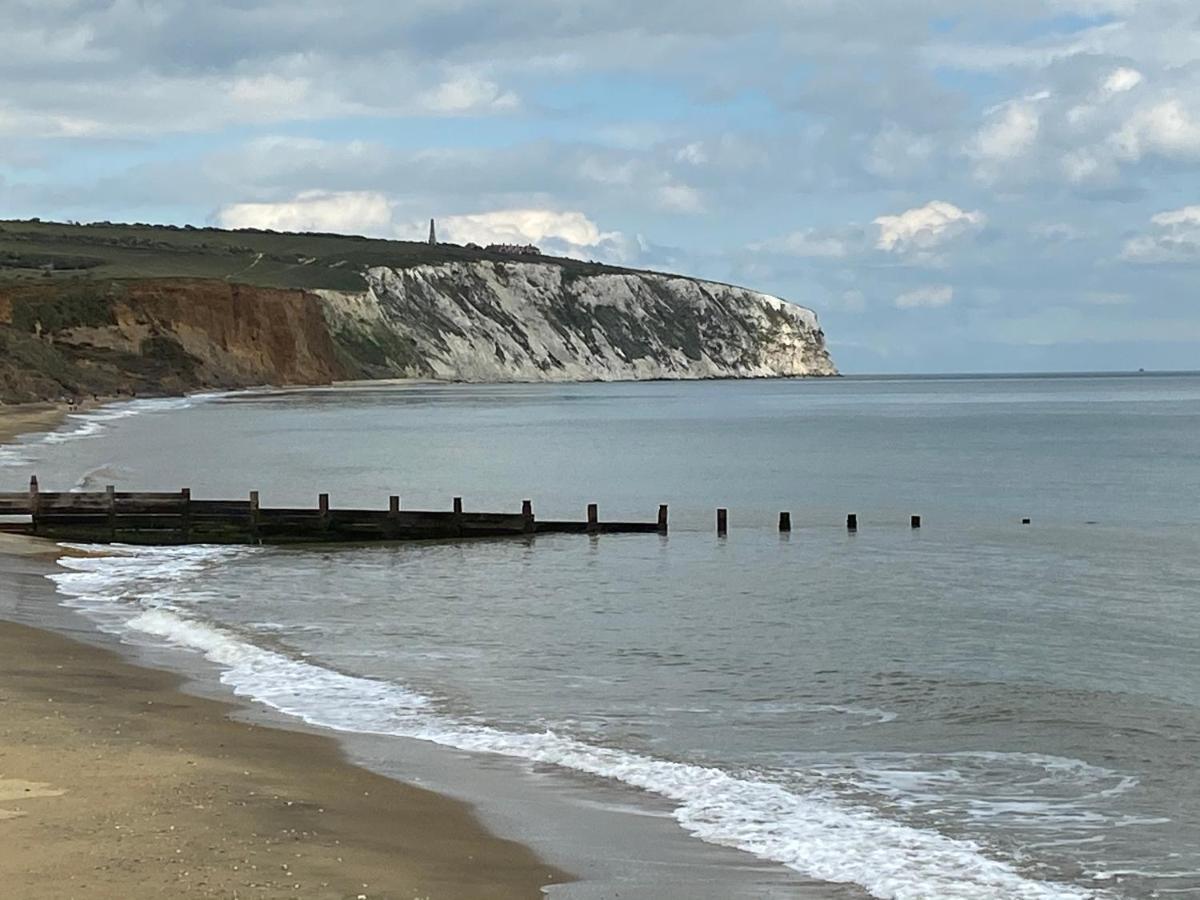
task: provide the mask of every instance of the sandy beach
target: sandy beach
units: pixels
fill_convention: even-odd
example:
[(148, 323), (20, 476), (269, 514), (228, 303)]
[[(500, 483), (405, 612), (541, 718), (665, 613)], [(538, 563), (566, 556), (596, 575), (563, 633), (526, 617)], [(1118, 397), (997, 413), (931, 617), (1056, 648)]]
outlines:
[[(0, 880), (6, 896), (32, 898), (250, 897), (271, 898), (531, 898), (568, 876), (540, 862), (526, 847), (489, 835), (466, 804), (349, 765), (334, 739), (233, 721), (234, 706), (182, 693), (178, 676), (130, 665), (111, 652), (19, 624), (0, 622)], [(32, 603), (43, 600), (40, 576), (58, 552), (49, 543), (0, 536), (0, 591), (33, 593)], [(48, 406), (0, 408), (0, 442), (23, 432), (55, 428), (68, 409)], [(53, 586), (45, 582), (44, 602), (54, 603)]]
[(180, 694), (174, 676), (126, 665), (114, 655), (37, 630), (3, 622), (0, 631), (0, 879), (12, 896), (33, 898), (244, 897), (531, 898), (542, 885), (563, 879), (522, 847), (487, 835), (464, 805), (345, 764), (333, 740), (230, 721), (228, 705)]
[(0, 405), (0, 444), (4, 444), (25, 433), (49, 431), (57, 427), (69, 412), (75, 411), (65, 404), (41, 403), (37, 404)]

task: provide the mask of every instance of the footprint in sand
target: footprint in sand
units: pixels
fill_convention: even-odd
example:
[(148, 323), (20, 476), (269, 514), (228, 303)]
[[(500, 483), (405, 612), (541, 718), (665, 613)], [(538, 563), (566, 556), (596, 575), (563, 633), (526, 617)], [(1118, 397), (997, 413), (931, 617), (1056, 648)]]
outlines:
[[(65, 791), (53, 788), (48, 784), (5, 778), (0, 775), (0, 803), (37, 798), (56, 797), (63, 795)], [(0, 808), (0, 821), (24, 815), (24, 812)]]

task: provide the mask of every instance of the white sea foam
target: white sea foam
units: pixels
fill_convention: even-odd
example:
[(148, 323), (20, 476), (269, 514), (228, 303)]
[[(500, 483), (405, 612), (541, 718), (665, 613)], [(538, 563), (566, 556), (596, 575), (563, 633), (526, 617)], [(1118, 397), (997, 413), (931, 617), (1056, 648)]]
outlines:
[(405, 736), (463, 750), (505, 755), (620, 781), (672, 801), (676, 820), (689, 832), (709, 842), (742, 849), (824, 881), (858, 884), (877, 897), (889, 900), (1075, 900), (1106, 895), (1085, 888), (1031, 879), (1009, 864), (989, 857), (979, 844), (907, 825), (822, 793), (802, 792), (762, 778), (595, 745), (549, 731), (520, 733), (464, 722), (441, 713), (430, 699), (394, 683), (339, 672), (257, 645), (231, 629), (198, 620), (177, 608), (172, 596), (206, 567), (258, 551), (253, 548), (115, 548), (112, 556), (62, 559), (68, 571), (54, 576), (67, 605), (83, 610), (104, 628), (132, 641), (149, 637), (199, 652), (222, 669), (221, 680), (235, 692), (315, 725), (343, 731)]

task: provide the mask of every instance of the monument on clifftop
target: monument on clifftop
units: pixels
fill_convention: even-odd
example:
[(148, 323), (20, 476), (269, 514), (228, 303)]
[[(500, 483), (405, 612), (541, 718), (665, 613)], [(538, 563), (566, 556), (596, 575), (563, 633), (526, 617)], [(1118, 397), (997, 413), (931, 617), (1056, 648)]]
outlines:
[(430, 246), (436, 246), (437, 243), (435, 227), (435, 221), (431, 217), (430, 224), (428, 242)]

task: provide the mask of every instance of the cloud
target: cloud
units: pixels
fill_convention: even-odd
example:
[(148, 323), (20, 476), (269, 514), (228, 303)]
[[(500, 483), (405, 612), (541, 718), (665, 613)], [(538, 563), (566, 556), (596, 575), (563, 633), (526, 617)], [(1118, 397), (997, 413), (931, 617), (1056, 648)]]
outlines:
[(954, 300), (954, 291), (952, 286), (946, 285), (934, 285), (919, 288), (903, 293), (895, 298), (894, 305), (900, 309), (940, 308), (948, 305)]
[(1135, 69), (1127, 67), (1119, 67), (1111, 72), (1105, 80), (1102, 87), (1105, 92), (1110, 94), (1121, 93), (1131, 90), (1141, 84), (1144, 79), (1143, 75)]
[(783, 237), (761, 244), (751, 245), (750, 250), (757, 252), (767, 250), (805, 258), (828, 259), (840, 259), (849, 255), (855, 243), (850, 236), (812, 228), (808, 228), (793, 232)]
[[(612, 232), (604, 232), (582, 212), (574, 211), (563, 212), (546, 209), (512, 209), (441, 217), (437, 219), (439, 237), (449, 242), (486, 244), (493, 243), (524, 243), (541, 244), (549, 241), (581, 250), (596, 247), (617, 236)], [(401, 229), (419, 240), (422, 230), (419, 222)]]
[(931, 201), (923, 206), (910, 209), (898, 214), (879, 216), (873, 222), (878, 228), (876, 248), (888, 253), (903, 256), (909, 255), (921, 258), (931, 258), (934, 252), (954, 242), (978, 232), (986, 225), (987, 217), (980, 211), (967, 212), (946, 201)]
[(1036, 104), (1045, 97), (1036, 97), (1025, 100), (1009, 102), (994, 110), (967, 147), (967, 154), (973, 159), (976, 175), (985, 180), (992, 180), (1033, 148), (1038, 137), (1040, 126), (1040, 113)]
[(1144, 264), (1200, 261), (1200, 206), (1189, 206), (1153, 215), (1150, 221), (1151, 227), (1147, 233), (1135, 236), (1126, 241), (1119, 257), (1125, 261)]
[(305, 191), (288, 201), (237, 203), (224, 206), (214, 215), (217, 224), (225, 228), (255, 228), (282, 231), (312, 231), (383, 236), (392, 230), (392, 204), (384, 195), (374, 192), (339, 192)]
[(456, 115), (498, 113), (513, 111), (521, 106), (520, 100), (514, 92), (503, 89), (494, 82), (473, 73), (464, 73), (447, 80), (424, 92), (419, 96), (418, 105), (431, 113), (442, 115)]
[(1200, 115), (1194, 103), (1186, 105), (1181, 99), (1169, 99), (1136, 110), (1110, 140), (1119, 158), (1126, 161), (1137, 161), (1149, 155), (1158, 155), (1168, 158), (1189, 160), (1200, 158)]
[(703, 196), (696, 188), (683, 184), (667, 184), (658, 189), (657, 196), (658, 206), (667, 211), (691, 214), (703, 212), (705, 208)]

